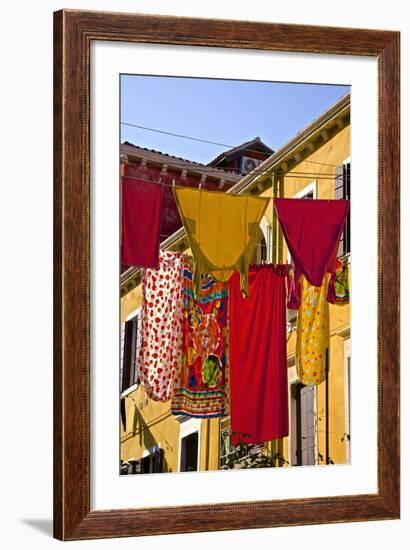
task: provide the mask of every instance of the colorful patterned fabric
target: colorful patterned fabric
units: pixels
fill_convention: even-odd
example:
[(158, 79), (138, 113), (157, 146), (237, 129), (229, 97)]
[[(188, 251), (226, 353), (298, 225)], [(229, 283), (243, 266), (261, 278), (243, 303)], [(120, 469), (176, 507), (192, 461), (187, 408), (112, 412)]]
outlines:
[(316, 287), (310, 284), (303, 275), (301, 282), (302, 292), (301, 303), (298, 314), (297, 329), (296, 358), (297, 372), (301, 382), (306, 385), (316, 385), (321, 383), (326, 378), (326, 349), (329, 349), (330, 340), (329, 333), (329, 304), (326, 298), (326, 292), (328, 281), (328, 276), (327, 274), (321, 287)]
[(185, 258), (183, 275), (184, 283), (184, 298), (183, 313), (184, 317), (183, 332), (183, 346), (181, 377), (180, 387), (173, 397), (171, 403), (171, 410), (173, 414), (183, 414), (195, 417), (211, 417), (224, 416), (226, 412), (225, 370), (227, 366), (227, 355), (226, 351), (227, 335), (228, 286), (224, 283), (216, 282), (210, 275), (202, 276), (200, 297), (196, 299), (194, 294), (193, 283), (192, 258)]
[(183, 308), (183, 281), (182, 277), (183, 263), (183, 258), (181, 254), (174, 252), (160, 251), (159, 263), (159, 269), (147, 269), (142, 271), (142, 290), (143, 296), (141, 315), (141, 345), (139, 355), (139, 361), (140, 381), (148, 396), (155, 400), (162, 401), (169, 400), (180, 384), (180, 378), (182, 347)]
[(335, 266), (335, 272), (332, 276), (332, 284), (329, 284), (327, 298), (330, 303), (338, 305), (343, 305), (348, 304), (350, 299), (349, 286), (349, 282), (348, 263), (347, 259), (342, 260), (338, 259)]
[(259, 224), (266, 209), (271, 199), (264, 197), (257, 197), (250, 195), (236, 195), (174, 186), (174, 193), (177, 204), (194, 258), (193, 285), (195, 296), (199, 296), (200, 291), (202, 274), (210, 274), (216, 281), (227, 282), (235, 270), (241, 274), (240, 282), (242, 294), (247, 295), (248, 285), (248, 270), (250, 261), (261, 235)]

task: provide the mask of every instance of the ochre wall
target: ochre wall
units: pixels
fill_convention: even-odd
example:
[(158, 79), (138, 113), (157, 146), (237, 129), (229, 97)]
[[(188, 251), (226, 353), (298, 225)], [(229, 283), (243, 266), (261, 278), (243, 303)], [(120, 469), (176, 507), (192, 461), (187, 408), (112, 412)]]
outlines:
[[(329, 378), (329, 456), (334, 463), (346, 463), (349, 457), (349, 443), (346, 437), (347, 427), (346, 422), (347, 414), (345, 402), (345, 339), (350, 338), (350, 305), (330, 305), (330, 329)], [(311, 175), (291, 177), (291, 174), (283, 179), (284, 197), (291, 197), (296, 195), (313, 182), (316, 182), (316, 197), (321, 199), (334, 198), (334, 186), (335, 166), (340, 166), (350, 155), (350, 125), (343, 129), (327, 142), (311, 154), (306, 160), (301, 162), (290, 171), (296, 176), (296, 172)], [(318, 385), (316, 406), (317, 422), (317, 457), (319, 463), (323, 463), (320, 454), (325, 460), (325, 383)], [(287, 347), (288, 364), (294, 365), (295, 356), (296, 332), (290, 336)], [(281, 238), (278, 261), (286, 262), (288, 255), (285, 241)], [(289, 437), (284, 438), (283, 445), (284, 458), (290, 462), (290, 448), (291, 432)], [(265, 195), (272, 196), (272, 191), (268, 190)], [(274, 221), (271, 213), (268, 221)]]

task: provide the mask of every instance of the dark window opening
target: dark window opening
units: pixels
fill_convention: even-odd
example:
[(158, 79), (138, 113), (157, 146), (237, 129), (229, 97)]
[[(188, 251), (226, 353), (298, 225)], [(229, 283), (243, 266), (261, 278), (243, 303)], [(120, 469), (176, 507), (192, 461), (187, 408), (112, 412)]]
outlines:
[(145, 474), (146, 473), (161, 473), (162, 471), (164, 450), (158, 447), (156, 450), (152, 452), (147, 456), (137, 460), (131, 460), (121, 463), (121, 475)]
[(198, 432), (195, 432), (181, 439), (181, 455), (180, 470), (181, 472), (194, 471), (198, 471)]
[(268, 250), (266, 241), (264, 237), (263, 237), (260, 242), (259, 245), (260, 250), (259, 255), (259, 263), (263, 263), (267, 262), (268, 256)]
[[(350, 162), (336, 168), (335, 175), (335, 199), (345, 199), (350, 200), (350, 190), (351, 168)], [(344, 229), (341, 236), (338, 251), (338, 257), (340, 257), (350, 253), (351, 249), (350, 240), (351, 236), (350, 235), (350, 209), (349, 209)]]
[(138, 314), (132, 319), (126, 322), (121, 337), (121, 371), (120, 375), (121, 381), (121, 391), (123, 392), (133, 385), (138, 383), (138, 355), (140, 347), (140, 315)]

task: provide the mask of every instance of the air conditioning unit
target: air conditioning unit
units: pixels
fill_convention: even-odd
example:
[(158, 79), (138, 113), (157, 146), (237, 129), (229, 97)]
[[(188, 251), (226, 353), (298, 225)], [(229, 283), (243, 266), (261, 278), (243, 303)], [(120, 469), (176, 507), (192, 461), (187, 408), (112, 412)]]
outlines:
[(244, 156), (241, 158), (241, 162), (240, 169), (241, 167), (241, 172), (245, 173), (249, 173), (253, 171), (256, 167), (262, 163), (262, 160), (257, 159), (249, 157)]

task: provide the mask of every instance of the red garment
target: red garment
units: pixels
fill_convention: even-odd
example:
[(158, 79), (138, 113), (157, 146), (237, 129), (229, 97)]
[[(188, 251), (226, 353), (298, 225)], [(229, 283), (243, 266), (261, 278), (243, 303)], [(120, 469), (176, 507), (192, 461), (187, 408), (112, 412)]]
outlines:
[(123, 177), (122, 182), (122, 231), (121, 264), (128, 266), (135, 266), (147, 268), (157, 268), (159, 264), (159, 246), (161, 211), (162, 186), (154, 183)]
[(300, 285), (300, 275), (303, 273), (310, 284), (317, 287), (321, 286), (326, 272), (331, 273), (331, 281), (334, 285), (334, 269), (340, 237), (344, 227), (350, 203), (348, 200), (304, 199), (274, 199), (276, 211), (288, 247), (295, 267), (295, 282), (294, 291), (290, 300), (289, 307), (297, 309), (300, 303), (301, 290)]
[(230, 404), (232, 444), (236, 445), (241, 441), (248, 443), (259, 443), (288, 435), (288, 397), (286, 339), (286, 282), (287, 266), (259, 265), (249, 267), (249, 297), (244, 298), (240, 290), (239, 273), (235, 272), (229, 280), (229, 307), (230, 345), (229, 349), (230, 363)]

